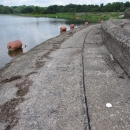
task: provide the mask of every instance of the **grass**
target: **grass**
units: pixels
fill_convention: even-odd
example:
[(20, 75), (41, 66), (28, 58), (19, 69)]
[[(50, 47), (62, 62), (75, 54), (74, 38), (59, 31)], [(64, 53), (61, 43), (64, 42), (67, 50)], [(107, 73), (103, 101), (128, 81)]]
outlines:
[(119, 16), (122, 15), (118, 12), (102, 12), (104, 13), (100, 12), (95, 12), (97, 13), (93, 12), (88, 12), (86, 13), (65, 13), (49, 14), (20, 14), (23, 16), (39, 17), (43, 17), (56, 18), (63, 19), (67, 19), (71, 21), (73, 21), (86, 22), (86, 21), (90, 23), (98, 23), (103, 20), (103, 21), (108, 20), (111, 18), (114, 19), (119, 19)]

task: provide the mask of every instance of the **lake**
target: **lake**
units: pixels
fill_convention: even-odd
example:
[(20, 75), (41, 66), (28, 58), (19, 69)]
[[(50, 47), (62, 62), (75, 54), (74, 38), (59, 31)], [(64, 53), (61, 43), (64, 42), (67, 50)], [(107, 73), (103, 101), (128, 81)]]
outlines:
[[(47, 40), (60, 34), (60, 26), (64, 25), (67, 27), (67, 31), (71, 29), (69, 29), (69, 24), (66, 23), (68, 23), (67, 20), (63, 19), (50, 18), (38, 17), (29, 17), (10, 15), (0, 15), (0, 55), (0, 68), (4, 67), (5, 65), (5, 64), (9, 63), (12, 59), (13, 58), (20, 54), (28, 51), (32, 48), (41, 43)], [(24, 44), (27, 46), (22, 49), (18, 50), (14, 53), (15, 52), (10, 52), (9, 54), (7, 47), (7, 43), (15, 40), (19, 40)], [(81, 25), (75, 25), (75, 28), (79, 26)]]

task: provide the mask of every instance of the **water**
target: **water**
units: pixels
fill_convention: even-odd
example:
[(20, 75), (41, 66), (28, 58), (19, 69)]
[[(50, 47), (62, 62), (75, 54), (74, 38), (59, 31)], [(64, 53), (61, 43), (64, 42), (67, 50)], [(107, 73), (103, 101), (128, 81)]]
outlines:
[[(13, 58), (17, 55), (28, 51), (32, 48), (41, 43), (47, 40), (60, 34), (60, 27), (61, 25), (65, 25), (67, 28), (67, 30), (71, 30), (69, 28), (69, 24), (67, 24), (67, 20), (61, 19), (50, 18), (46, 18), (40, 17), (41, 18), (31, 17), (27, 17), (8, 15), (0, 15), (0, 68), (4, 67), (5, 65), (6, 64), (10, 62), (12, 58)], [(8, 53), (7, 47), (7, 43), (15, 40), (19, 40), (28, 47), (16, 51), (15, 53), (13, 52)], [(78, 27), (80, 25), (77, 25), (74, 27)]]

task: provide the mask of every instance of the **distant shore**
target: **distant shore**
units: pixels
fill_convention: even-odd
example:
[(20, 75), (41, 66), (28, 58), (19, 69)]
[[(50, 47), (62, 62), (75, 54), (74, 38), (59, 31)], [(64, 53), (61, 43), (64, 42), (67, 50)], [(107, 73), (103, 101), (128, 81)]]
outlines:
[(123, 13), (119, 12), (121, 13), (117, 12), (102, 12), (104, 13), (100, 12), (95, 12), (97, 13), (93, 12), (89, 12), (85, 13), (64, 13), (48, 14), (17, 14), (21, 16), (36, 17), (47, 17), (52, 18), (65, 19), (76, 22), (86, 22), (86, 21), (90, 23), (100, 23), (100, 21), (103, 21), (101, 20), (105, 21), (110, 19), (111, 18), (116, 19), (120, 19), (120, 17), (119, 16)]

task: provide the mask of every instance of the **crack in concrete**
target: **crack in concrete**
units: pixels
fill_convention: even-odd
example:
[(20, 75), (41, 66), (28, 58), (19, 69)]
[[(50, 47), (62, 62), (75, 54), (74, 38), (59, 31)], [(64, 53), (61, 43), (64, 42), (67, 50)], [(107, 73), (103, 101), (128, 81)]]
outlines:
[(93, 28), (90, 30), (89, 30), (85, 36), (83, 43), (82, 52), (81, 54), (82, 58), (82, 69), (83, 73), (82, 71), (83, 77), (83, 87), (84, 91), (83, 89), (84, 93), (85, 103), (87, 116), (88, 124), (88, 129), (91, 130), (90, 119), (90, 118), (89, 114), (90, 116), (89, 112), (88, 103), (86, 93), (85, 81), (85, 77), (84, 66), (84, 57), (83, 52), (84, 54), (84, 48), (85, 40), (87, 37), (87, 36), (89, 33)]

